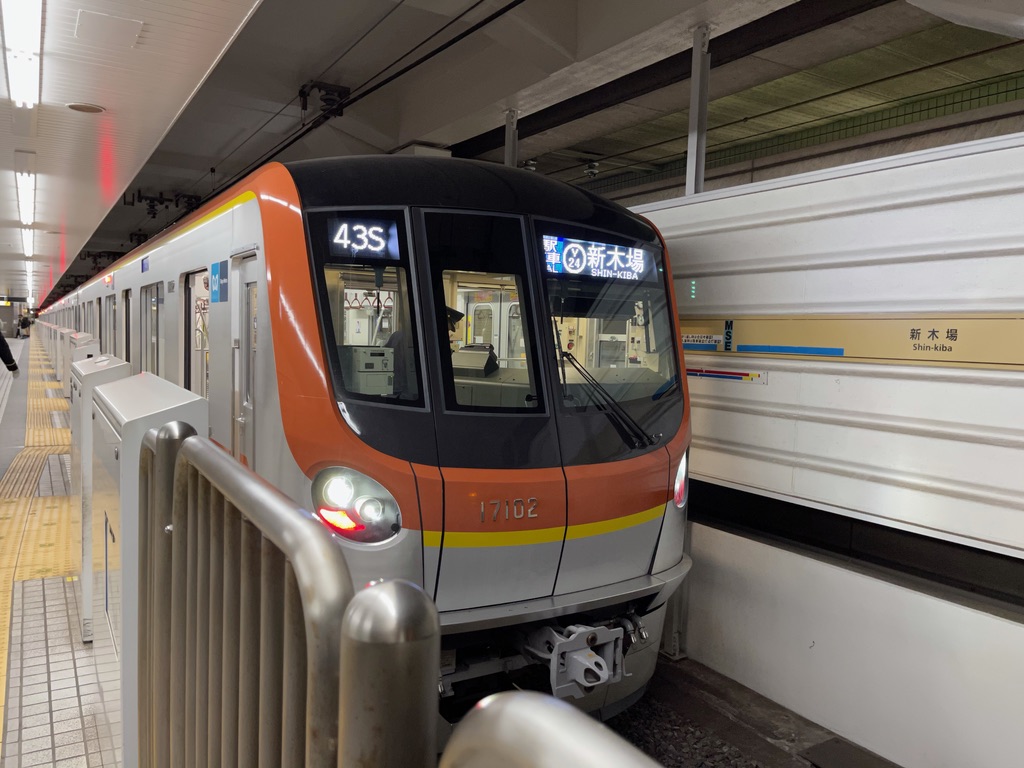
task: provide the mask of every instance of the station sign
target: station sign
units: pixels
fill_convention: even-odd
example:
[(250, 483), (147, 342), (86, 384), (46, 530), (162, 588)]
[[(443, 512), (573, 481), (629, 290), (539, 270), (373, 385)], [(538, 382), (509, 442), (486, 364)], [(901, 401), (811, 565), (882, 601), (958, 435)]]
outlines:
[(631, 281), (648, 280), (654, 278), (652, 256), (642, 248), (579, 240), (544, 234), (542, 239), (545, 268), (548, 273), (561, 276), (574, 276)]

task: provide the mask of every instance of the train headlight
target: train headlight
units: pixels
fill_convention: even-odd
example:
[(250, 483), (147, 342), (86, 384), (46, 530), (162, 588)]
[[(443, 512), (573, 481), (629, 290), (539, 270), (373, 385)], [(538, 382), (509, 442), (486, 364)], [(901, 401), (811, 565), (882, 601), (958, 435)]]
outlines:
[(687, 501), (689, 480), (688, 473), (688, 458), (689, 448), (684, 453), (677, 470), (675, 479), (673, 500), (675, 505), (680, 509), (684, 507)]
[(313, 481), (312, 490), (313, 503), (319, 518), (333, 532), (351, 541), (363, 543), (378, 543), (394, 537), (401, 529), (401, 515), (399, 507), (391, 493), (375, 480), (357, 471), (343, 467), (331, 467), (320, 472)]
[(328, 477), (323, 486), (323, 496), (326, 503), (338, 508), (345, 508), (350, 505), (355, 493), (351, 480), (342, 474)]

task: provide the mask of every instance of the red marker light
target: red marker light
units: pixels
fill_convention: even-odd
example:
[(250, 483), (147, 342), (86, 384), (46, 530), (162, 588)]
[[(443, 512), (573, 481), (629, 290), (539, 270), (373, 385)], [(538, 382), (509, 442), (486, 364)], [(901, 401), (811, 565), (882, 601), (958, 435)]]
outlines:
[(342, 533), (349, 532), (353, 532), (365, 530), (365, 525), (355, 519), (346, 510), (332, 509), (322, 507), (318, 509), (318, 514), (328, 526)]

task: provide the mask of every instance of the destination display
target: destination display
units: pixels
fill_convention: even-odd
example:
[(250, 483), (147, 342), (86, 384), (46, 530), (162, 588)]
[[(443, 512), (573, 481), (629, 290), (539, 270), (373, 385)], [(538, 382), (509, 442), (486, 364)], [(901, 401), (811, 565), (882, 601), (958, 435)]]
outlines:
[(551, 235), (543, 235), (542, 239), (546, 271), (551, 274), (634, 281), (651, 279), (652, 256), (642, 248), (634, 248), (591, 241), (578, 240)]
[(400, 252), (397, 223), (391, 220), (356, 217), (329, 217), (328, 222), (328, 242), (331, 256), (339, 258), (364, 258), (388, 260), (400, 260)]

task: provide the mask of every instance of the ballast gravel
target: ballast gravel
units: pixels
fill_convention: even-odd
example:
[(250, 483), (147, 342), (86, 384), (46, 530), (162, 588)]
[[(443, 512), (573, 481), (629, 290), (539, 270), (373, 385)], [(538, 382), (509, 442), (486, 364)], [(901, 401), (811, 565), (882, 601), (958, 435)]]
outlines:
[(709, 731), (694, 724), (651, 697), (645, 697), (625, 712), (609, 720), (606, 725), (666, 768), (763, 768), (762, 764), (746, 757), (734, 746), (728, 744)]

